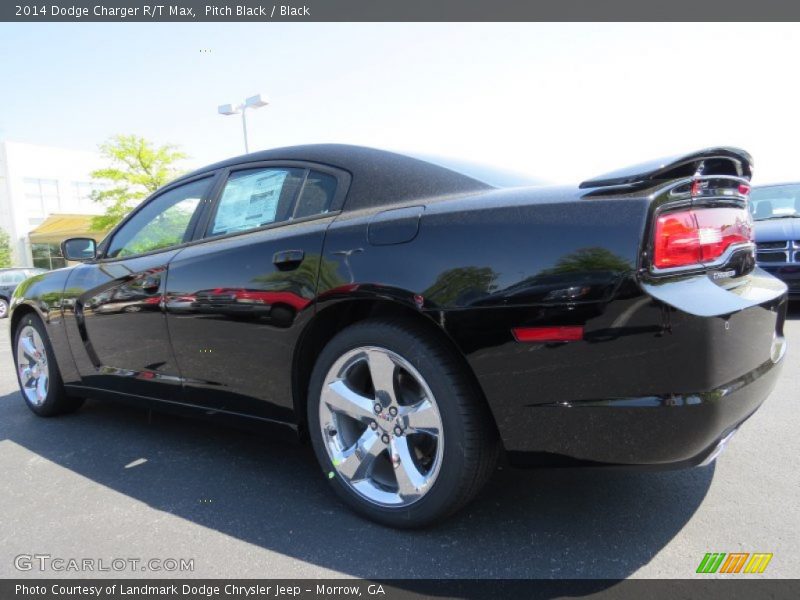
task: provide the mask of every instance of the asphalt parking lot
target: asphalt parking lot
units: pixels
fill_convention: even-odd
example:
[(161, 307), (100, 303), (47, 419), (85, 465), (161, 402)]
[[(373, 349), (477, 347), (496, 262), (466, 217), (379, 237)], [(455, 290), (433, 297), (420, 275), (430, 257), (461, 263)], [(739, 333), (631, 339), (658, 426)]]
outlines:
[(31, 414), (19, 396), (8, 340), (8, 320), (0, 321), (0, 577), (114, 576), (118, 573), (20, 572), (13, 558), (21, 554), (44, 554), (65, 558), (194, 559), (193, 573), (124, 572), (124, 576), (261, 577), (483, 578), (554, 577), (558, 578), (691, 577), (705, 552), (770, 552), (775, 554), (763, 577), (800, 578), (800, 306), (794, 307), (786, 326), (790, 347), (778, 387), (760, 411), (746, 423), (714, 466), (685, 471), (638, 473), (575, 469), (541, 470), (499, 470), (477, 501), (440, 526), (426, 531), (396, 532), (364, 521), (347, 511), (329, 491), (309, 449), (209, 423), (147, 412), (129, 407), (90, 401), (76, 415), (44, 420)]

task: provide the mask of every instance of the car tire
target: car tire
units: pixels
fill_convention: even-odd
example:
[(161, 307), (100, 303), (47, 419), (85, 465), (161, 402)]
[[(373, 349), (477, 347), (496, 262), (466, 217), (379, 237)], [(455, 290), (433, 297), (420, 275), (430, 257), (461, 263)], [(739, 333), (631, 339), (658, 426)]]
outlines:
[(481, 394), (454, 351), (434, 334), (403, 320), (368, 320), (347, 327), (327, 343), (315, 364), (310, 381), (307, 407), (309, 431), (314, 451), (325, 476), (339, 497), (356, 512), (374, 521), (396, 528), (420, 528), (457, 511), (476, 495), (495, 469), (500, 447), (495, 425)]
[(9, 305), (8, 301), (4, 298), (0, 298), (0, 319), (7, 318), (8, 316)]
[(60, 374), (53, 351), (42, 320), (35, 313), (28, 313), (21, 318), (15, 329), (13, 351), (17, 376), (22, 396), (31, 411), (40, 416), (47, 417), (69, 413), (78, 409), (83, 403), (83, 399), (67, 395)]

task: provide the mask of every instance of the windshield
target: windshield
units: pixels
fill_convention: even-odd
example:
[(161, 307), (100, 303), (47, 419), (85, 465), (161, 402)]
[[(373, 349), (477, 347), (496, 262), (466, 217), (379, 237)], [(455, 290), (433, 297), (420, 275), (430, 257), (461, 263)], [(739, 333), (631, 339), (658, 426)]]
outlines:
[(758, 221), (771, 219), (800, 217), (800, 184), (791, 184), (762, 187), (753, 189), (750, 196), (750, 205), (754, 220)]

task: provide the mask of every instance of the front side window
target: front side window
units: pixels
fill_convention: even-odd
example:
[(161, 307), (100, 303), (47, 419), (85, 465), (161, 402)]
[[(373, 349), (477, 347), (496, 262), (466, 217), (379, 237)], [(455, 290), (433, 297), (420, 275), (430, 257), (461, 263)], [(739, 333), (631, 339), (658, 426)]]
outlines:
[(295, 196), (305, 175), (305, 170), (297, 168), (259, 168), (236, 171), (231, 174), (222, 193), (210, 230), (211, 235), (221, 235), (244, 231), (291, 219)]
[(113, 237), (106, 253), (107, 257), (122, 257), (160, 250), (189, 241), (191, 235), (190, 226), (194, 215), (211, 182), (211, 178), (205, 178), (172, 189), (155, 198), (133, 216)]

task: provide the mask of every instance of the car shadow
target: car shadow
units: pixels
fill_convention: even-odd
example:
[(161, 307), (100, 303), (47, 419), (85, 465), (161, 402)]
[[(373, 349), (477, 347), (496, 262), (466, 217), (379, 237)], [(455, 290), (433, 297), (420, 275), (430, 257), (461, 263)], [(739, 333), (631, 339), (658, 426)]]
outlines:
[[(684, 526), (704, 499), (713, 477), (714, 467), (649, 473), (584, 469), (498, 470), (480, 496), (465, 509), (435, 527), (419, 531), (395, 531), (365, 521), (350, 512), (333, 496), (308, 447), (271, 440), (269, 435), (243, 431), (207, 422), (154, 413), (151, 420), (144, 409), (90, 400), (79, 413), (55, 419), (39, 419), (30, 413), (17, 392), (0, 397), (0, 440), (11, 441), (48, 460), (150, 506), (255, 545), (353, 577), (382, 578), (625, 578), (650, 561)], [(148, 460), (136, 467), (124, 468), (141, 457)]]

